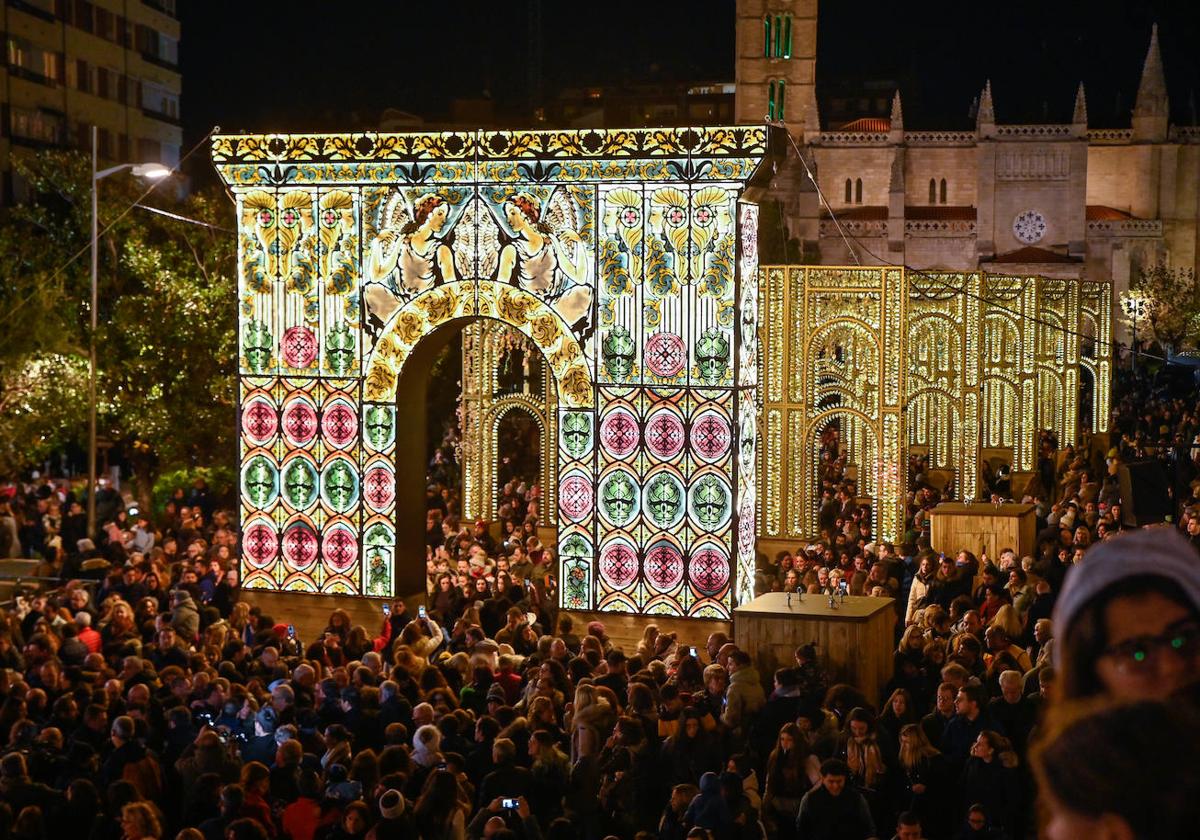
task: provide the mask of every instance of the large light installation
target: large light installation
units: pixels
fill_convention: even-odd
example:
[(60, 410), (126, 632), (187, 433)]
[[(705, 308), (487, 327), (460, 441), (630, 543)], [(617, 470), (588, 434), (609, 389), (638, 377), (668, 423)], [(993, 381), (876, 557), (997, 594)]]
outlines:
[(1108, 283), (980, 273), (907, 271), (903, 267), (841, 268), (810, 266), (770, 266), (759, 271), (763, 388), (759, 536), (769, 541), (792, 541), (817, 536), (819, 434), (835, 422), (860, 491), (876, 505), (876, 536), (900, 541), (905, 523), (903, 478), (910, 448), (928, 454), (930, 468), (953, 475), (957, 499), (979, 497), (982, 461), (1000, 459), (1020, 474), (1035, 471), (1039, 431), (1053, 430), (1061, 445), (1076, 443), (1083, 378), (1090, 380), (1093, 403), (1091, 432), (1107, 432), (1111, 386), (1111, 287)]
[(561, 603), (563, 607), (726, 618), (735, 602), (751, 598), (755, 524), (756, 207), (740, 194), (766, 152), (765, 128), (708, 128), (398, 134), (219, 136), (213, 140), (213, 161), (238, 202), (240, 397), (244, 585), (250, 588), (388, 596), (400, 589), (395, 572), (407, 547), (397, 543), (397, 481), (424, 467), (397, 446), (397, 392), (408, 361), (427, 337), (444, 328), (486, 317), (521, 331), (543, 353), (557, 391), (557, 508)]

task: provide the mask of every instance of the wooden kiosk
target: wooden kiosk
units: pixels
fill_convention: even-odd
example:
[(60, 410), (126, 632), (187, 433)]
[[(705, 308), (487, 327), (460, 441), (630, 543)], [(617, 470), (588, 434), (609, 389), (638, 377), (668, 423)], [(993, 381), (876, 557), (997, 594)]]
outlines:
[(930, 512), (931, 532), (931, 545), (934, 550), (951, 556), (964, 549), (976, 554), (984, 547), (989, 558), (996, 558), (1005, 547), (1014, 549), (1019, 557), (1033, 554), (1036, 541), (1036, 515), (1034, 505), (1013, 503), (995, 505), (988, 502), (967, 504), (946, 502), (938, 505)]
[(792, 594), (789, 607), (787, 594), (772, 591), (734, 609), (734, 640), (739, 648), (749, 653), (764, 680), (768, 680), (777, 668), (794, 666), (794, 651), (798, 646), (816, 642), (819, 658), (835, 680), (849, 683), (862, 690), (873, 703), (878, 701), (880, 692), (892, 674), (896, 613), (893, 599), (861, 596), (838, 598), (831, 609), (829, 596)]

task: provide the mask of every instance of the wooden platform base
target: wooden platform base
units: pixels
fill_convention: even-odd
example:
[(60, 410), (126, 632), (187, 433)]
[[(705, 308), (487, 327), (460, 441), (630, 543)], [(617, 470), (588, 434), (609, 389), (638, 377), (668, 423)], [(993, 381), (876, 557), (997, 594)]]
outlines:
[[(381, 629), (383, 599), (330, 595), (320, 595), (243, 590), (242, 598), (272, 618), (275, 623), (294, 624), (298, 635), (305, 643), (313, 640), (327, 625), (332, 611), (339, 608), (348, 611), (353, 625), (363, 625), (371, 636), (377, 635)], [(675, 632), (681, 643), (703, 648), (710, 633), (721, 631), (732, 637), (732, 622), (722, 621), (579, 611), (564, 611), (574, 619), (576, 635), (583, 635), (589, 622), (598, 620), (604, 623), (608, 636), (629, 655), (633, 655), (647, 623), (655, 623), (665, 633)], [(415, 615), (422, 596), (415, 595), (405, 599), (410, 614)]]
[(658, 626), (660, 633), (676, 633), (679, 643), (704, 648), (708, 636), (714, 632), (723, 632), (732, 638), (732, 622), (703, 619), (691, 619), (661, 616), (642, 616), (618, 613), (583, 611), (562, 611), (575, 620), (574, 634), (581, 636), (586, 632), (586, 625), (593, 620), (602, 622), (610, 639), (628, 655), (633, 655), (642, 636), (645, 626), (652, 623)]
[[(336, 609), (344, 609), (350, 614), (352, 625), (363, 625), (371, 637), (378, 635), (381, 629), (383, 617), (382, 606), (391, 600), (339, 595), (317, 595), (304, 593), (274, 592), (255, 590), (242, 590), (242, 599), (259, 608), (273, 619), (274, 623), (294, 624), (299, 638), (306, 643), (311, 642), (327, 626), (331, 612)], [(420, 595), (405, 599), (411, 614), (415, 615)]]

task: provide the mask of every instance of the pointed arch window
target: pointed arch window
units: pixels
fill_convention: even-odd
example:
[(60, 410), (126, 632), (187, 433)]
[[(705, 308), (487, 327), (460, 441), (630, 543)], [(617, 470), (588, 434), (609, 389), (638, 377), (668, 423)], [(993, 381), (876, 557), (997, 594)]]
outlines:
[(947, 204), (947, 182), (945, 178), (940, 179), (939, 195), (941, 204)]
[(767, 114), (768, 121), (774, 121), (776, 118), (776, 83), (773, 79), (768, 81), (768, 91)]
[(855, 204), (862, 204), (863, 198), (863, 190), (862, 179), (858, 178), (855, 182)]
[(770, 16), (766, 15), (763, 20), (764, 30), (763, 57), (771, 57), (772, 33), (772, 20)]
[(928, 192), (928, 203), (931, 205), (935, 204), (937, 200), (937, 185), (935, 179), (931, 178), (929, 181)]
[(849, 205), (852, 201), (852, 191), (853, 187), (851, 179), (847, 178), (845, 181), (844, 190), (844, 202)]
[(786, 80), (780, 79), (777, 83), (777, 88), (776, 109), (779, 121), (786, 120)]
[(783, 39), (783, 28), (781, 16), (776, 15), (774, 19), (774, 56), (778, 57), (782, 55)]
[(783, 35), (784, 47), (782, 57), (786, 59), (791, 59), (793, 45), (792, 40), (792, 16), (787, 14), (784, 18), (784, 37)]

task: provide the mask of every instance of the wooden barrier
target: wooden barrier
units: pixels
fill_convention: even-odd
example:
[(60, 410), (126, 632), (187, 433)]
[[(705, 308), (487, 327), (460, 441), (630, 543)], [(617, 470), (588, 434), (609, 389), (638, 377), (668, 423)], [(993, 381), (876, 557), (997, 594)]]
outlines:
[(1036, 517), (1034, 505), (1029, 504), (941, 503), (930, 512), (931, 530), (931, 545), (933, 549), (951, 556), (964, 549), (976, 554), (983, 548), (990, 559), (995, 559), (1003, 548), (1013, 548), (1020, 557), (1034, 552), (1036, 536)]
[(862, 690), (873, 703), (878, 703), (883, 687), (892, 676), (896, 613), (893, 599), (849, 595), (831, 610), (828, 596), (792, 596), (789, 607), (786, 593), (767, 593), (734, 610), (734, 640), (739, 648), (749, 653), (764, 680), (769, 682), (776, 668), (795, 666), (794, 651), (800, 645), (816, 642), (819, 659), (837, 682), (846, 682)]

